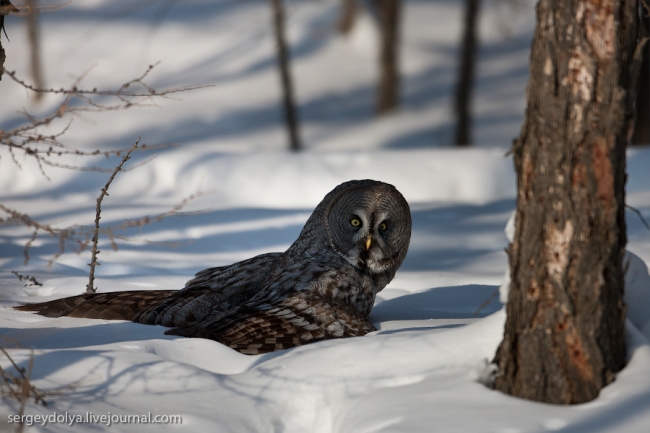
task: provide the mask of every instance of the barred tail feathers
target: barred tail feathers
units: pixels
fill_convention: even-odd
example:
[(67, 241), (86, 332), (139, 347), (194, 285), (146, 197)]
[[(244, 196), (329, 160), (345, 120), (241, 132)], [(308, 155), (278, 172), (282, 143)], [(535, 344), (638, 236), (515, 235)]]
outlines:
[(48, 317), (58, 317), (65, 316), (79, 318), (114, 320), (131, 320), (140, 312), (157, 304), (176, 292), (175, 290), (143, 290), (139, 291), (131, 291), (84, 294), (41, 303), (29, 304), (14, 307), (17, 311), (33, 312)]

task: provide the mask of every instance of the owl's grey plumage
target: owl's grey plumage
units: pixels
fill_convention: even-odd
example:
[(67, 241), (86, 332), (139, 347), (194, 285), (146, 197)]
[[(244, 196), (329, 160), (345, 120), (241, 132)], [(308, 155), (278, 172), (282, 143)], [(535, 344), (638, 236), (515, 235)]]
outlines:
[(393, 185), (371, 180), (357, 180), (343, 183), (327, 194), (309, 218), (296, 241), (283, 253), (264, 254), (231, 265), (206, 269), (200, 272), (180, 291), (164, 290), (86, 294), (43, 303), (15, 307), (22, 311), (33, 311), (49, 317), (65, 316), (114, 320), (129, 320), (138, 323), (171, 327), (167, 334), (213, 339), (245, 354), (260, 354), (326, 339), (363, 335), (376, 329), (367, 319), (374, 303), (376, 294), (390, 282), (406, 256), (411, 234), (411, 218), (408, 203)]

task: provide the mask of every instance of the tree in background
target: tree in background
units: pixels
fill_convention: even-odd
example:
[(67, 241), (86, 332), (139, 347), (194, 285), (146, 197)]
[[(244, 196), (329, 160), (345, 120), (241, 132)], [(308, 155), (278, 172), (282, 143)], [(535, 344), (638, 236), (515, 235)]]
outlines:
[(520, 135), (513, 147), (518, 189), (514, 242), (508, 248), (511, 280), (504, 337), (494, 359), (499, 368), (495, 389), (520, 397), (552, 403), (573, 404), (595, 399), (602, 387), (610, 383), (625, 363), (624, 325), (625, 320), (623, 256), (626, 242), (625, 207), (625, 155), (629, 131), (633, 123), (633, 106), (636, 93), (633, 59), (637, 44), (639, 11), (637, 0), (565, 1), (540, 0), (537, 5), (537, 22), (532, 45), (526, 115)]
[[(379, 82), (377, 90), (377, 100), (376, 111), (379, 116), (391, 111), (398, 106), (399, 100), (399, 27), (401, 4), (400, 0), (374, 0), (368, 5), (379, 24), (379, 55), (378, 59), (379, 73)], [(342, 0), (337, 29), (340, 34), (347, 35), (351, 32), (359, 12), (362, 0)]]
[(480, 0), (466, 0), (465, 5), (464, 28), (461, 52), (461, 58), (456, 89), (455, 102), (456, 123), (455, 144), (458, 146), (466, 146), (471, 144), (471, 104), (472, 90), (474, 78), (474, 70), (477, 48), (477, 25), (479, 14), (480, 4)]
[(400, 0), (377, 0), (377, 9), (380, 25), (380, 35), (381, 33), (379, 64), (380, 68), (380, 77), (378, 90), (377, 109), (377, 113), (381, 115), (389, 112), (396, 108), (398, 104), (399, 92), (399, 62), (398, 56), (400, 11), (401, 7)]
[(279, 68), (283, 93), (283, 102), (285, 115), (285, 119), (288, 132), (291, 150), (296, 151), (300, 150), (302, 146), (299, 138), (298, 127), (298, 123), (294, 99), (293, 86), (290, 69), (288, 51), (285, 36), (285, 24), (284, 9), (282, 0), (271, 0), (271, 4), (273, 12), (273, 20), (276, 42), (278, 61)]
[[(41, 65), (40, 34), (38, 21), (38, 13), (37, 0), (28, 0), (26, 9), (27, 13), (27, 26), (28, 38), (30, 45), (30, 67), (33, 83), (34, 86), (41, 89), (45, 88)], [(39, 101), (43, 98), (43, 93), (37, 92), (35, 95), (35, 100)]]
[(344, 35), (349, 34), (353, 27), (358, 11), (359, 6), (358, 1), (360, 0), (342, 0), (340, 15), (339, 16), (338, 29), (339, 33), (344, 34)]

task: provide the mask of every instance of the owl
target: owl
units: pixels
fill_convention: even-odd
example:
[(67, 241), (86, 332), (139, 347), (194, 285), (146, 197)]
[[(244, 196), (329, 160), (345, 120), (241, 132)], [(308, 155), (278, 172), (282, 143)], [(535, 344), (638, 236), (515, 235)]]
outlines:
[(226, 266), (202, 270), (180, 290), (159, 290), (85, 294), (42, 303), (17, 306), (17, 310), (34, 312), (49, 317), (67, 316), (81, 318), (112, 320), (129, 320), (137, 323), (170, 327), (165, 334), (212, 339), (245, 354), (261, 354), (328, 339), (361, 336), (375, 330), (368, 318), (377, 294), (392, 280), (407, 254), (411, 232), (411, 217), (408, 203), (393, 185), (373, 180), (353, 180), (340, 185), (325, 196), (309, 218), (296, 241), (284, 253), (268, 253)]

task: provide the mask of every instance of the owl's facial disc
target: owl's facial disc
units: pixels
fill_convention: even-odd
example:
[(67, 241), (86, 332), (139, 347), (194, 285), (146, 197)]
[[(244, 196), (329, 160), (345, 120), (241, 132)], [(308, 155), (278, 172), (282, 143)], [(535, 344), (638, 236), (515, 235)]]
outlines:
[(350, 264), (361, 271), (376, 275), (391, 271), (394, 273), (404, 260), (410, 239), (411, 221), (408, 205), (402, 196), (390, 185), (368, 180), (366, 181), (354, 181), (341, 187), (337, 187), (333, 192), (341, 191), (339, 195), (334, 197), (324, 217), (329, 243), (334, 252)]
[(382, 272), (391, 266), (393, 261), (390, 259), (387, 244), (383, 236), (387, 233), (389, 225), (388, 216), (385, 212), (367, 212), (363, 209), (355, 209), (349, 219), (354, 231), (351, 241), (351, 248), (344, 254), (344, 258), (351, 264), (360, 269), (368, 269), (372, 273), (378, 273)]

